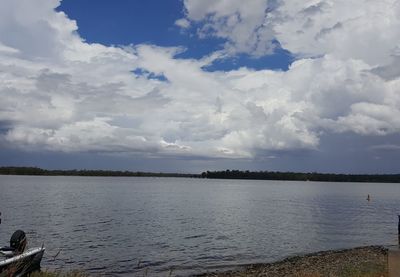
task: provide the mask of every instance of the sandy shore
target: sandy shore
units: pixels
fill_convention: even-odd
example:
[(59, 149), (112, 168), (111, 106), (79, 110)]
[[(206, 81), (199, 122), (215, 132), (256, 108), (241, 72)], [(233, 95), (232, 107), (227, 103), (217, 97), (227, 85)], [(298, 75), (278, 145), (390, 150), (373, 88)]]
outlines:
[(371, 246), (335, 251), (327, 251), (310, 254), (302, 256), (291, 257), (278, 262), (266, 264), (258, 264), (245, 266), (235, 271), (206, 273), (198, 276), (209, 277), (252, 276), (285, 277), (388, 277), (387, 261), (388, 251), (386, 248), (378, 246)]

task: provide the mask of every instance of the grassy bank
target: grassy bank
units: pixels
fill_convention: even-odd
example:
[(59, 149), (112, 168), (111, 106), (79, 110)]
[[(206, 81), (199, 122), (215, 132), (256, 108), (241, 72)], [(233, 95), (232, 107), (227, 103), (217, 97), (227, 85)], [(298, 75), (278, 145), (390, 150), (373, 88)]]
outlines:
[(89, 275), (80, 271), (62, 272), (56, 272), (42, 271), (40, 272), (35, 272), (29, 275), (31, 277), (89, 277)]

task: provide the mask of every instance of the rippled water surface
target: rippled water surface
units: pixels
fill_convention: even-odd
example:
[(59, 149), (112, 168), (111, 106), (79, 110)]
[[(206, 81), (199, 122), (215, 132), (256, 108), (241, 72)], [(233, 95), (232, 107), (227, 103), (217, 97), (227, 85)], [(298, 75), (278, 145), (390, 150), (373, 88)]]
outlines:
[[(31, 247), (46, 244), (46, 253), (41, 267), (53, 269), (84, 269), (91, 273), (105, 275), (153, 275), (168, 276), (172, 269), (172, 275), (185, 275), (219, 269), (225, 269), (243, 264), (274, 261), (290, 255), (316, 251), (374, 244), (397, 244), (397, 215), (400, 211), (400, 184), (336, 183), (228, 180), (214, 180), (175, 178), (133, 178), (0, 176), (0, 210), (2, 214), (2, 223), (0, 227), (0, 241), (6, 245), (13, 230), (20, 229), (26, 230)], [(371, 195), (372, 201), (366, 201), (367, 194)]]

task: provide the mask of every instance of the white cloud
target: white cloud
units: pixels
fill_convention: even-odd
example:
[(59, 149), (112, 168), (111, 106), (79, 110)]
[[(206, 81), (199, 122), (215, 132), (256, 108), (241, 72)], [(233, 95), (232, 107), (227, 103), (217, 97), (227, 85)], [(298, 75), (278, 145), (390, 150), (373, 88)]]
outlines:
[(246, 53), (257, 56), (269, 53), (271, 49), (271, 41), (275, 39), (286, 49), (299, 56), (318, 56), (326, 54), (334, 55), (340, 59), (360, 59), (371, 65), (376, 65), (390, 61), (393, 55), (399, 55), (400, 16), (400, 2), (396, 0), (377, 1), (367, 0), (340, 0), (336, 1), (320, 0), (293, 1), (289, 0), (277, 1), (270, 0), (244, 1), (212, 0), (208, 1), (198, 0), (185, 0), (186, 18), (189, 20), (203, 23), (198, 31), (201, 36), (214, 36), (223, 38), (227, 40), (226, 50), (231, 53)]
[(267, 15), (266, 10), (268, 6), (268, 0), (254, 0), (250, 1), (234, 0), (220, 0), (216, 1), (212, 0), (184, 0), (184, 4), (186, 9), (186, 16), (189, 21), (205, 22), (197, 32), (202, 38), (211, 35), (228, 40), (225, 47), (229, 53), (236, 53), (240, 52), (251, 53), (256, 56), (271, 52), (273, 48), (271, 41), (274, 37), (270, 29), (264, 27)]
[[(397, 30), (398, 1), (375, 2), (371, 1), (313, 1), (298, 2), (279, 1), (266, 13), (270, 1), (202, 1), (186, 0), (187, 20), (205, 21), (200, 33), (211, 34), (226, 39), (228, 51), (211, 54), (203, 59), (180, 59), (175, 56), (185, 50), (180, 47), (167, 48), (150, 45), (136, 45), (122, 48), (86, 43), (77, 33), (77, 24), (62, 13), (53, 11), (59, 1), (40, 0), (40, 5), (26, 0), (10, 1), (0, 0), (0, 46), (0, 122), (10, 122), (11, 127), (1, 137), (2, 141), (10, 146), (28, 149), (44, 149), (69, 152), (79, 151), (122, 152), (141, 152), (153, 155), (171, 155), (221, 157), (254, 157), (257, 153), (271, 150), (318, 149), (321, 133), (350, 132), (362, 135), (386, 135), (400, 132), (400, 113), (399, 72), (395, 69), (400, 59), (394, 57), (398, 48), (399, 35)], [(272, 38), (278, 39), (284, 47), (302, 56), (285, 71), (240, 69), (224, 72), (208, 72), (202, 68), (228, 53), (246, 52), (260, 56), (270, 51)], [(374, 24), (367, 24), (367, 17), (375, 19)], [(178, 25), (185, 27), (188, 22), (182, 21)], [(378, 18), (379, 13), (387, 15)], [(312, 59), (305, 56), (319, 56)]]
[(330, 1), (324, 0), (318, 1), (312, 0), (294, 3), (290, 1), (282, 1), (280, 6), (274, 11), (271, 17), (272, 27), (277, 38), (283, 47), (294, 53), (310, 56), (324, 55), (328, 53), (340, 59), (360, 59), (371, 65), (376, 65), (389, 62), (392, 55), (396, 54), (399, 44), (398, 40), (400, 33), (400, 2), (396, 0), (379, 1), (363, 0), (348, 0)]
[(179, 19), (175, 21), (175, 25), (184, 29), (186, 29), (190, 27), (190, 21), (185, 18), (180, 18), (182, 19)]

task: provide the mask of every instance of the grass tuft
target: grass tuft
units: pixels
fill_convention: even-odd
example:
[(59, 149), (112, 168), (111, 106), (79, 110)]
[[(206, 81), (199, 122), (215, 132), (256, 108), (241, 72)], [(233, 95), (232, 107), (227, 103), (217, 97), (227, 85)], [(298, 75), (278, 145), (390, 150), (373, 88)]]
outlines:
[(29, 277), (89, 277), (89, 275), (81, 271), (78, 271), (74, 270), (76, 271), (64, 272), (58, 272), (42, 271), (34, 272), (30, 274), (29, 273)]

